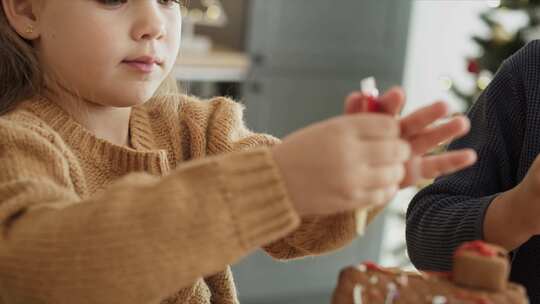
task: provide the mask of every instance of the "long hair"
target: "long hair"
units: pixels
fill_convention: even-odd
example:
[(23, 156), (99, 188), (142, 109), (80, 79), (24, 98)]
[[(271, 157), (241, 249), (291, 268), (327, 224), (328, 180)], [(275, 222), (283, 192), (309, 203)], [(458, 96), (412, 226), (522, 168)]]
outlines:
[(14, 107), (17, 102), (30, 98), (40, 93), (43, 82), (43, 77), (39, 65), (37, 55), (31, 44), (16, 33), (9, 23), (6, 16), (2, 5), (0, 5), (0, 114), (4, 113)]

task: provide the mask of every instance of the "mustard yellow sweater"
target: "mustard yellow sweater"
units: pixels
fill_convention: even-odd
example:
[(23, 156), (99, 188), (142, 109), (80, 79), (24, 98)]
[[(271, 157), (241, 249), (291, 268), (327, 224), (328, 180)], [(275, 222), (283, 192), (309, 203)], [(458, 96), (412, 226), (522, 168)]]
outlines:
[(183, 303), (238, 303), (230, 266), (260, 246), (277, 259), (288, 259), (335, 250), (348, 243), (355, 235), (355, 222), (352, 213), (331, 216), (300, 219), (294, 210), (279, 172), (267, 147), (278, 142), (275, 138), (250, 132), (243, 124), (241, 105), (223, 98), (201, 101), (185, 96), (168, 96), (133, 108), (130, 121), (130, 133), (133, 149), (119, 146), (97, 138), (69, 116), (53, 102), (40, 99), (24, 102), (16, 109), (0, 118), (0, 300), (1, 304), (124, 303), (134, 304)]

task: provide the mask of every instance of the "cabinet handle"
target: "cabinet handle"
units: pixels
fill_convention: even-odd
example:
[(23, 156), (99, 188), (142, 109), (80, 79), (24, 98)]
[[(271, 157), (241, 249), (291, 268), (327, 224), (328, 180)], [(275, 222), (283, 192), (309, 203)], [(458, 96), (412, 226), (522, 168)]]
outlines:
[(261, 66), (265, 64), (266, 59), (265, 55), (258, 53), (256, 53), (252, 55), (252, 60), (254, 65), (257, 66)]
[(250, 91), (255, 94), (259, 94), (262, 93), (263, 89), (263, 85), (259, 82), (251, 82), (249, 85)]

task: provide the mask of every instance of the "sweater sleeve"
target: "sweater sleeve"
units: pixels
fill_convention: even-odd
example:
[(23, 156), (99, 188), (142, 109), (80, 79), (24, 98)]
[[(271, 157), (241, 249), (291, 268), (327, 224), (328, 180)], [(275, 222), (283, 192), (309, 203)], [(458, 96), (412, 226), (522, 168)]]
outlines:
[(515, 58), (504, 63), (493, 80), (474, 105), (468, 115), (472, 124), (470, 134), (451, 143), (449, 150), (472, 148), (478, 153), (478, 161), (474, 166), (454, 174), (440, 178), (417, 194), (408, 208), (406, 235), (409, 256), (416, 267), (422, 270), (431, 270), (442, 271), (451, 269), (453, 251), (463, 242), (474, 240), (483, 239), (483, 224), (486, 211), (490, 204), (499, 193), (506, 191), (515, 186), (517, 166), (524, 134), (525, 104), (521, 95), (520, 83), (515, 75)]
[(161, 178), (142, 173), (128, 174), (98, 194), (87, 199), (81, 199), (74, 190), (74, 185), (67, 159), (57, 144), (28, 128), (0, 122), (0, 303), (157, 303), (181, 288), (190, 286), (196, 279), (219, 271), (262, 245), (276, 240), (293, 231), (299, 224), (268, 150), (263, 148), (211, 157), (186, 163), (165, 177)]
[[(302, 218), (300, 226), (295, 231), (284, 237), (263, 247), (268, 254), (277, 259), (291, 259), (322, 254), (337, 250), (350, 243), (356, 236), (356, 223), (354, 211), (330, 216), (317, 216)], [(281, 143), (277, 138), (264, 134), (253, 133), (245, 125), (242, 114), (243, 110), (241, 105), (230, 100), (219, 98), (211, 102), (216, 109), (209, 124), (209, 147), (210, 153), (217, 153), (221, 151), (243, 151), (262, 146), (268, 147)]]

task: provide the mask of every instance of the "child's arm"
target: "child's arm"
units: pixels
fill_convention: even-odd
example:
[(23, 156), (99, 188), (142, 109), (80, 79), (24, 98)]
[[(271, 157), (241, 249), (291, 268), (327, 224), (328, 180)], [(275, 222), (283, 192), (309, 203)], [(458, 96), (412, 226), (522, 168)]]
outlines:
[(307, 217), (303, 219), (299, 228), (286, 237), (263, 247), (268, 254), (277, 259), (292, 259), (327, 253), (341, 248), (350, 243), (353, 239), (357, 237), (355, 212), (347, 212), (338, 215), (328, 216), (317, 216)]
[[(356, 236), (356, 224), (354, 210), (336, 215), (307, 217), (302, 219), (301, 224), (296, 230), (287, 236), (262, 248), (275, 258), (284, 259), (298, 258), (303, 256), (320, 254), (339, 249), (353, 240)], [(209, 154), (214, 154), (233, 151), (249, 150), (258, 147), (270, 147), (280, 143), (277, 138), (264, 134), (254, 133), (247, 129), (243, 122), (241, 105), (233, 101), (220, 98), (209, 102), (206, 106), (215, 107), (212, 118), (209, 122), (208, 140)], [(206, 105), (192, 102), (191, 107), (200, 107)], [(184, 109), (189, 113), (190, 109)]]
[[(344, 212), (336, 215), (303, 217), (301, 226), (293, 233), (282, 239), (263, 248), (274, 257), (281, 259), (289, 259), (325, 253), (341, 248), (357, 237), (357, 221), (354, 212)], [(232, 101), (221, 98), (207, 103), (191, 103), (190, 107), (215, 107), (213, 111), (203, 111), (192, 109), (188, 116), (195, 116), (195, 113), (208, 112), (213, 113), (208, 129), (210, 154), (251, 148), (259, 146), (269, 146), (279, 144), (278, 140), (267, 135), (255, 134), (246, 129), (242, 121), (242, 114), (241, 107)], [(458, 119), (437, 128), (430, 128), (430, 124), (445, 115), (447, 109), (439, 103), (419, 110), (403, 119), (401, 123), (404, 131), (411, 133), (410, 138), (404, 135), (406, 140), (410, 141), (413, 152), (422, 155), (428, 150), (440, 143), (446, 141), (450, 138), (460, 136), (468, 131), (467, 124)], [(419, 177), (428, 178), (455, 171), (471, 164), (473, 160), (467, 151), (461, 151), (434, 157), (419, 158), (418, 170), (411, 168), (406, 170), (407, 183), (414, 183)], [(382, 101), (385, 107), (402, 102), (401, 97), (391, 92), (383, 97)], [(383, 209), (384, 205), (380, 206), (369, 211), (365, 225), (369, 223)], [(301, 180), (310, 178), (299, 173), (295, 178)], [(301, 191), (310, 191), (309, 183), (305, 183)], [(412, 171), (421, 171), (417, 177)], [(202, 135), (191, 134), (194, 139)], [(189, 106), (183, 108), (189, 112)], [(402, 184), (403, 188), (411, 184)], [(329, 201), (324, 203), (331, 204), (335, 202)], [(411, 160), (410, 164), (417, 163)]]
[(142, 173), (130, 174), (93, 197), (82, 199), (74, 189), (83, 189), (80, 168), (72, 165), (75, 159), (57, 137), (42, 136), (35, 131), (1, 120), (0, 128), (0, 298), (6, 303), (157, 303), (181, 288), (191, 286), (198, 278), (218, 272), (255, 249), (293, 231), (298, 226), (299, 220), (290, 203), (268, 149), (259, 149), (193, 161), (172, 172), (168, 177), (160, 178)]
[[(317, 124), (299, 132), (285, 144), (278, 145), (290, 153), (277, 152), (272, 148), (253, 148), (261, 144), (271, 144), (271, 138), (263, 135), (253, 137), (243, 125), (238, 107), (221, 100), (210, 103), (195, 103), (208, 108), (188, 114), (189, 105), (182, 105), (180, 121), (174, 119), (174, 112), (150, 113), (149, 118), (163, 115), (182, 129), (180, 135), (158, 132), (156, 137), (162, 140), (169, 135), (182, 143), (172, 143), (189, 162), (180, 162), (174, 171), (162, 178), (143, 173), (129, 174), (90, 198), (85, 195), (84, 175), (77, 158), (56, 134), (35, 123), (23, 124), (0, 119), (0, 228), (3, 234), (0, 240), (0, 292), (2, 299), (10, 303), (109, 303), (114, 302), (155, 303), (184, 287), (189, 287), (200, 278), (220, 271), (257, 248), (274, 242), (293, 232), (300, 223), (299, 214), (334, 214), (388, 201), (402, 177), (393, 170), (401, 168), (411, 153), (408, 145), (399, 138), (399, 122), (387, 116), (340, 117)], [(289, 170), (299, 163), (305, 172), (315, 166), (315, 172), (332, 172), (313, 179), (309, 198), (300, 201), (289, 199), (291, 187), (285, 187), (281, 166), (285, 158)], [(347, 173), (362, 165), (372, 168), (360, 176)], [(304, 188), (297, 185), (295, 194), (304, 193)]]
[(505, 62), (495, 78), (473, 107), (469, 114), (472, 125), (470, 134), (452, 143), (449, 149), (473, 148), (477, 151), (479, 161), (472, 167), (452, 175), (438, 179), (435, 183), (417, 194), (410, 206), (407, 215), (407, 243), (409, 255), (415, 266), (423, 270), (450, 270), (452, 255), (456, 247), (465, 242), (484, 238), (484, 217), (491, 203), (499, 194), (516, 186), (518, 176), (517, 167), (521, 157), (521, 150), (525, 129), (525, 110), (526, 106), (523, 95), (523, 88), (519, 89), (519, 79), (511, 72), (516, 71), (517, 61), (523, 55), (519, 55)]

